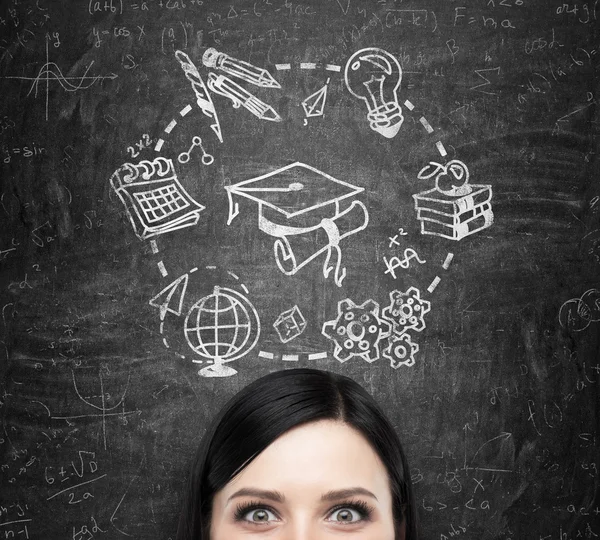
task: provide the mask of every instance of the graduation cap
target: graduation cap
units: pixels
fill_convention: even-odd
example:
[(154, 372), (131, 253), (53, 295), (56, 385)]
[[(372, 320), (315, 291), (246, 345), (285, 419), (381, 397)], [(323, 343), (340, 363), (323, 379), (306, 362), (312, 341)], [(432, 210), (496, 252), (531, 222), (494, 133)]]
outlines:
[[(361, 193), (365, 189), (337, 179), (313, 167), (296, 162), (271, 172), (227, 187), (229, 202), (228, 226), (239, 213), (239, 204), (234, 198), (242, 197), (258, 203), (259, 230), (279, 239), (273, 245), (278, 266), (285, 275), (292, 275), (322, 254), (326, 253), (323, 271), (325, 278), (335, 268), (335, 282), (340, 287), (347, 270), (341, 266), (341, 251), (339, 244), (341, 240), (366, 228), (369, 218), (367, 208), (362, 202), (355, 200), (345, 209), (341, 210), (340, 202)], [(294, 226), (292, 218), (303, 215), (310, 219), (314, 214), (316, 223), (305, 226)], [(276, 223), (265, 216), (267, 209), (283, 216), (282, 222)], [(322, 218), (323, 213), (330, 205), (332, 210)]]

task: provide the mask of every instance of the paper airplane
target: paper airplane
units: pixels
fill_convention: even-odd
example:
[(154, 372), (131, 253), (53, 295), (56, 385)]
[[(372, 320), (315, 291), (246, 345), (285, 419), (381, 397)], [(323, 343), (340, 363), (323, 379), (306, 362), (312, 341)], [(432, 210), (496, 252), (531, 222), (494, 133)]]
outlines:
[[(165, 318), (167, 313), (171, 313), (177, 316), (181, 316), (182, 312), (183, 304), (188, 284), (189, 276), (187, 273), (178, 278), (166, 287), (149, 301), (150, 305), (159, 309), (161, 321)], [(175, 307), (170, 307), (172, 300)]]

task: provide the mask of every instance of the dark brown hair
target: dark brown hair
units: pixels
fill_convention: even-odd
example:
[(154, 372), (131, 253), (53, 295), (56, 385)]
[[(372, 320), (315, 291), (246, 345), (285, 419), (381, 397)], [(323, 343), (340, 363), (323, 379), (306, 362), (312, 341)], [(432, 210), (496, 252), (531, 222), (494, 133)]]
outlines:
[(383, 463), (389, 476), (392, 493), (394, 521), (398, 532), (401, 524), (405, 521), (406, 540), (417, 540), (416, 513), (410, 480), (409, 468), (399, 439), (392, 425), (370, 394), (351, 378), (329, 372), (312, 369), (291, 369), (271, 373), (251, 383), (230, 399), (215, 419), (205, 435), (193, 463), (178, 526), (177, 540), (209, 540), (211, 509), (214, 495), (276, 439), (289, 430), (299, 425), (326, 419), (342, 421), (360, 432), (370, 443)]

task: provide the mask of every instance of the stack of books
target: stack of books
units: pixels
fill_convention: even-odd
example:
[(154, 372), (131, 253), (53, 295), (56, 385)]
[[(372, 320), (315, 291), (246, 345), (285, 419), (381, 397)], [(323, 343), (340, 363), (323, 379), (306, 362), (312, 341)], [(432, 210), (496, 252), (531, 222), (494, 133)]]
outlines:
[(421, 233), (456, 240), (460, 240), (465, 237), (492, 226), (494, 217), (491, 204), (492, 190), (490, 185), (471, 185), (472, 190), (469, 194), (456, 196), (445, 193), (436, 188), (413, 195), (417, 217), (421, 223)]

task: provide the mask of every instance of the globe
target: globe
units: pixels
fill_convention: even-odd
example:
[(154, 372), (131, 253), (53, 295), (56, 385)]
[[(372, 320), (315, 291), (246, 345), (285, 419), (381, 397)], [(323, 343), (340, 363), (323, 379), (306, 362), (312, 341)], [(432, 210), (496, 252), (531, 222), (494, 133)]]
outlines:
[(198, 300), (189, 310), (184, 323), (184, 330), (187, 343), (194, 352), (201, 357), (214, 362), (213, 364), (202, 369), (199, 374), (205, 376), (227, 376), (237, 373), (236, 369), (223, 365), (246, 355), (256, 345), (260, 332), (260, 322), (254, 306), (240, 293), (232, 289), (215, 286), (212, 293)]

